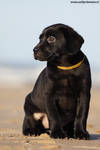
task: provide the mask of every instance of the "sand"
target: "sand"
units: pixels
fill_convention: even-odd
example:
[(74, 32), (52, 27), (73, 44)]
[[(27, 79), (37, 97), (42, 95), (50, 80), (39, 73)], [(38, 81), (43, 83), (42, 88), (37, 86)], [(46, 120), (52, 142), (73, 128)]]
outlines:
[(24, 104), (24, 99), (27, 93), (31, 91), (32, 89), (32, 85), (22, 85), (12, 86), (8, 85), (4, 86), (5, 85), (0, 85), (0, 150), (68, 150), (95, 150), (100, 150), (100, 99), (100, 89), (98, 88), (94, 88), (92, 89), (92, 93), (90, 109), (89, 114), (87, 127), (90, 134), (90, 140), (86, 141), (82, 140), (69, 139), (60, 139), (54, 140), (56, 139), (52, 139), (46, 134), (42, 134), (41, 136), (35, 137), (34, 136), (30, 137), (26, 137), (22, 135), (22, 124), (24, 116), (23, 106)]

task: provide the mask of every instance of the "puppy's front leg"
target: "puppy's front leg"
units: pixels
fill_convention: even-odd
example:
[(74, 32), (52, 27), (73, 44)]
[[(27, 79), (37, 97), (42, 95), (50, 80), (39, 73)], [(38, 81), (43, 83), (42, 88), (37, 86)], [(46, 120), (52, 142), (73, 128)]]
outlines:
[(80, 94), (80, 96), (77, 103), (77, 107), (75, 120), (74, 125), (74, 137), (78, 139), (85, 139), (85, 140), (89, 139), (89, 135), (87, 131), (86, 130), (86, 125), (88, 114), (89, 107), (90, 97), (90, 92), (88, 89), (87, 92), (85, 88)]
[(61, 117), (58, 111), (56, 103), (56, 98), (50, 96), (46, 101), (46, 109), (48, 117), (49, 123), (50, 128), (51, 132), (50, 136), (53, 138), (64, 138), (65, 136), (64, 132), (61, 125), (61, 120), (62, 122)]

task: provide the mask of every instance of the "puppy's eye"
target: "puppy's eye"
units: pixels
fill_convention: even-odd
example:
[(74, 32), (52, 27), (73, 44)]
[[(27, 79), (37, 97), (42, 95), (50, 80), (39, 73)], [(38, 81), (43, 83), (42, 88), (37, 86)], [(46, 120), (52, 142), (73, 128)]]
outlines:
[(55, 43), (56, 42), (56, 38), (54, 36), (50, 36), (47, 38), (47, 42), (50, 44)]

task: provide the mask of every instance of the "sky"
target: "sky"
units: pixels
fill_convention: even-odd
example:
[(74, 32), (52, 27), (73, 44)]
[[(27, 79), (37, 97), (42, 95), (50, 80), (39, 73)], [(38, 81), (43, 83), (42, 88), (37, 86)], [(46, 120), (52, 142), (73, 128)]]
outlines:
[(35, 63), (33, 64), (38, 64), (42, 63), (33, 59), (33, 49), (38, 42), (39, 40), (38, 38), (43, 29), (48, 26), (57, 23), (63, 23), (72, 27), (80, 34), (82, 35), (85, 41), (82, 47), (82, 51), (86, 54), (89, 60), (92, 67), (100, 67), (100, 3), (96, 4), (72, 4), (71, 5), (70, 0), (0, 0), (0, 64), (28, 64)]

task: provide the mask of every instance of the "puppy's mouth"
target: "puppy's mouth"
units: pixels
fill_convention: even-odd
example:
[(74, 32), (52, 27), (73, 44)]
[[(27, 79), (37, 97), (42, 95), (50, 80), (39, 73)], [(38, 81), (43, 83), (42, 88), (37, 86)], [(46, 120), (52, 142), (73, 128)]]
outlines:
[(54, 55), (54, 53), (51, 53), (53, 54), (49, 54), (48, 56), (42, 56), (42, 57), (37, 54), (38, 55), (34, 54), (34, 58), (37, 60), (42, 61), (49, 61)]

